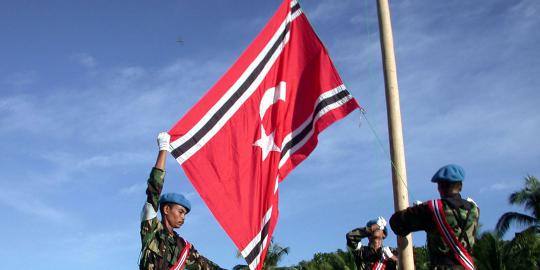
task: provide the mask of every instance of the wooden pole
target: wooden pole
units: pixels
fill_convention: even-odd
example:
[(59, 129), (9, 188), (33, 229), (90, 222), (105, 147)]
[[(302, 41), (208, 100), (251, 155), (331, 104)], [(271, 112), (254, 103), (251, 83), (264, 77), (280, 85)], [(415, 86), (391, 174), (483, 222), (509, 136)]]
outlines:
[[(409, 206), (404, 148), (402, 129), (399, 94), (397, 79), (397, 71), (395, 61), (393, 39), (389, 6), (387, 0), (377, 0), (380, 34), (384, 73), (389, 136), (392, 164), (392, 174), (394, 201), (394, 207), (396, 211), (404, 209)], [(399, 256), (399, 270), (414, 270), (413, 246), (411, 234), (405, 237), (398, 237), (397, 241)]]

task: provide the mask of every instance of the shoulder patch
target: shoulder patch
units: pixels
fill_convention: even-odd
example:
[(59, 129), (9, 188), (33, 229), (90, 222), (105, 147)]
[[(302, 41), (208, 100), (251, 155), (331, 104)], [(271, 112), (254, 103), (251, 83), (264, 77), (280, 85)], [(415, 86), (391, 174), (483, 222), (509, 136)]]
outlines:
[(141, 215), (141, 221), (145, 221), (153, 219), (157, 217), (157, 213), (154, 209), (152, 205), (150, 203), (146, 202), (142, 210)]

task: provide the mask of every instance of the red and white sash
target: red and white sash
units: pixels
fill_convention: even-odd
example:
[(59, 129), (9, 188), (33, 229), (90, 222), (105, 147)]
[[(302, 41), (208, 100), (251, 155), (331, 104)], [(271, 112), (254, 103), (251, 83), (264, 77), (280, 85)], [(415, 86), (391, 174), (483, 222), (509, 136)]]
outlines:
[(371, 269), (372, 270), (384, 270), (386, 266), (386, 262), (385, 257), (383, 254), (378, 262), (375, 263)]
[(447, 246), (449, 246), (454, 256), (461, 265), (466, 269), (470, 270), (474, 270), (475, 268), (472, 257), (457, 238), (452, 227), (448, 224), (442, 203), (442, 200), (438, 200), (433, 200), (428, 203), (429, 208), (430, 208), (438, 230)]
[(192, 245), (186, 240), (184, 240), (185, 242), (185, 246), (181, 252), (180, 251), (179, 257), (175, 265), (168, 270), (179, 270), (183, 269), (185, 263), (187, 259)]

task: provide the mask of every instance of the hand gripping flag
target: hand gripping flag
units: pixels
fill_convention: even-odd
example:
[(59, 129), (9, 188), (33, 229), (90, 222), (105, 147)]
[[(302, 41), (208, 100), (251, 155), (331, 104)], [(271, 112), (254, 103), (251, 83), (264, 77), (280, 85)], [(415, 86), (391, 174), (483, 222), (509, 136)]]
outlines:
[(360, 106), (345, 88), (323, 45), (314, 32), (296, 0), (285, 0), (267, 25), (231, 68), (169, 132), (171, 136), (171, 153), (182, 166), (186, 174), (213, 214), (241, 252), (251, 269), (261, 269), (278, 216), (278, 183), (286, 177), (289, 172), (313, 151), (317, 143), (317, 135), (328, 126)]

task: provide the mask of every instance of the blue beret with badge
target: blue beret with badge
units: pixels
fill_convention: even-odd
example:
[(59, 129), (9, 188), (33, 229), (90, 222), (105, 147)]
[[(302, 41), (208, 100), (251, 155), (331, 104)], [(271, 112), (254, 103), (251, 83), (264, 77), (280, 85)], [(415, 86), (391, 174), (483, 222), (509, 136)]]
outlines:
[(161, 205), (165, 203), (171, 203), (180, 205), (184, 207), (187, 211), (187, 213), (189, 213), (191, 209), (191, 204), (190, 202), (184, 195), (176, 193), (166, 193), (162, 195), (161, 196), (159, 202), (160, 206)]
[(460, 182), (464, 181), (465, 176), (465, 172), (463, 168), (458, 165), (453, 164), (449, 164), (449, 165), (444, 166), (438, 170), (432, 178), (431, 181), (432, 182), (436, 183), (441, 182)]

